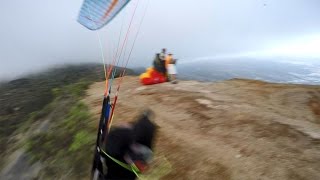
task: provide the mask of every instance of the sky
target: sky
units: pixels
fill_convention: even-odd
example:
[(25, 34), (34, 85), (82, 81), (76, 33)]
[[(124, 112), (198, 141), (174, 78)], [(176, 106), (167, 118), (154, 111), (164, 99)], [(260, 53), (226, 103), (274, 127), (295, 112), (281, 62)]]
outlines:
[(90, 31), (77, 22), (77, 17), (83, 0), (66, 1), (62, 0), (33, 0), (27, 1), (11, 0), (1, 2), (0, 9), (0, 20), (1, 24), (0, 33), (0, 79), (17, 76), (25, 73), (37, 71), (44, 68), (65, 63), (98, 62), (102, 61), (98, 35), (100, 38), (105, 61), (110, 62), (115, 51), (122, 27), (124, 27), (121, 35), (122, 42), (135, 6), (138, 2), (138, 8), (129, 36), (127, 52), (131, 47), (145, 8), (147, 7), (146, 15), (142, 25), (130, 60), (129, 67), (150, 65), (155, 53), (165, 46), (177, 59), (194, 59), (203, 57), (268, 56), (275, 56), (279, 55), (289, 57), (320, 58), (320, 0), (314, 0), (169, 0), (149, 0), (132, 0), (122, 12), (110, 23), (99, 31)]

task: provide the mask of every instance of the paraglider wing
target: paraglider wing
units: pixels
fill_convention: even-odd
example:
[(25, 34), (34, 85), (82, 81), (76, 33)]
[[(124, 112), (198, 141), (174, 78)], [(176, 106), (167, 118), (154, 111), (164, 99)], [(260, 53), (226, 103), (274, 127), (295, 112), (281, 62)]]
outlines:
[(140, 78), (140, 82), (144, 85), (149, 85), (161, 83), (166, 82), (166, 77), (163, 75), (164, 74), (158, 71), (154, 68), (148, 68), (146, 72), (141, 74), (139, 78)]
[(130, 0), (84, 0), (78, 18), (78, 22), (87, 28), (91, 30), (96, 30), (101, 28), (105, 25), (109, 23), (123, 8), (127, 5)]

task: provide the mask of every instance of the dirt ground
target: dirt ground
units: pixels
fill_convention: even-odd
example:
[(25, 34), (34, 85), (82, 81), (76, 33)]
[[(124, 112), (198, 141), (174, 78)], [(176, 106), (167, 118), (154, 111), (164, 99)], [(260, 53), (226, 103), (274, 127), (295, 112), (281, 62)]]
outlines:
[[(142, 86), (139, 82), (137, 77), (126, 77), (122, 85), (115, 113), (113, 125), (132, 120), (143, 108), (150, 108), (156, 112), (156, 121), (159, 127), (159, 132), (156, 145), (156, 158), (160, 156), (164, 157), (170, 165), (170, 171), (167, 171), (154, 179), (209, 179), (315, 179), (320, 179), (320, 87), (299, 85), (275, 84), (258, 81), (237, 79), (213, 83), (207, 83), (192, 81), (181, 81), (177, 84), (166, 83), (149, 86)], [(104, 90), (104, 82), (93, 84), (87, 92), (86, 102), (97, 119), (100, 115), (102, 95)]]

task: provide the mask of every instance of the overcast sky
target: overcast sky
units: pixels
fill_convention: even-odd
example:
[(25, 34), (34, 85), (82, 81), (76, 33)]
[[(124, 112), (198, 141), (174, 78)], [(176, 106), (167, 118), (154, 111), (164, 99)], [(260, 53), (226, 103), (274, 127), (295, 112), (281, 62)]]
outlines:
[[(320, 0), (151, 0), (130, 62), (130, 66), (149, 65), (155, 53), (164, 46), (180, 60), (204, 57), (225, 56), (262, 56), (279, 55), (291, 57), (320, 57)], [(0, 32), (0, 78), (11, 76), (40, 69), (55, 64), (85, 62), (101, 62), (97, 32), (88, 30), (77, 22), (78, 13), (83, 0), (31, 0), (27, 1), (19, 0), (1, 1), (0, 10), (0, 21), (1, 25)], [(137, 0), (132, 0), (126, 8), (110, 23), (99, 31), (106, 59), (110, 59), (117, 43), (122, 22), (124, 22), (124, 27), (128, 26), (129, 19)], [(140, 0), (128, 47), (130, 46), (148, 0)]]

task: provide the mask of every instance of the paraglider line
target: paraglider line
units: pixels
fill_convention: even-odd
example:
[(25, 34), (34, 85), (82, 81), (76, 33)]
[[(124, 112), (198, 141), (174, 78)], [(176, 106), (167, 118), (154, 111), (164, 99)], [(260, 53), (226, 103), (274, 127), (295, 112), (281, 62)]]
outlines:
[[(130, 22), (126, 35), (121, 47), (120, 51), (119, 55), (120, 53), (119, 57), (121, 57), (121, 56), (124, 46), (125, 45), (127, 40), (128, 40), (128, 36), (131, 29), (131, 24), (132, 26), (133, 19), (135, 15), (137, 7), (138, 7), (139, 1), (140, 0), (138, 0), (136, 5), (132, 16)], [(112, 70), (115, 63), (114, 63), (110, 66), (112, 67), (109, 69), (107, 77), (109, 78), (110, 76), (110, 74)], [(113, 62), (116, 62), (119, 60), (119, 58), (117, 61), (117, 57), (116, 56)]]
[[(105, 81), (105, 95), (107, 95), (108, 89), (108, 78), (107, 73), (105, 60), (103, 50), (101, 39), (100, 35), (98, 31), (96, 31), (97, 36), (98, 38), (100, 50), (102, 60), (103, 64), (104, 71)], [(90, 7), (88, 5), (89, 14), (91, 19), (92, 19), (92, 15)], [(93, 21), (91, 22), (94, 22), (95, 26), (97, 26), (96, 22)]]
[[(125, 23), (123, 22), (125, 22), (125, 18), (124, 17), (126, 16), (123, 16), (122, 23), (118, 39), (118, 42), (116, 48), (116, 52), (113, 56), (112, 59), (113, 59), (112, 64), (116, 63), (115, 62), (115, 60), (117, 56), (118, 52), (120, 48), (121, 37), (122, 35), (123, 28)], [(110, 84), (109, 88), (113, 87), (112, 86), (113, 81), (115, 74), (116, 68), (115, 70), (112, 74), (112, 78), (110, 80)], [(109, 70), (111, 67), (109, 65), (108, 73), (109, 71)]]
[(128, 56), (126, 63), (122, 72), (120, 76), (121, 77), (117, 87), (117, 89), (113, 104), (113, 107), (111, 113), (109, 122), (108, 127), (110, 130), (110, 126), (111, 127), (114, 114), (114, 112), (116, 105), (118, 97), (118, 92), (119, 94), (121, 84), (125, 73), (126, 72), (126, 68), (130, 59), (131, 55), (133, 50), (138, 36), (141, 29), (141, 27), (145, 17), (149, 4), (150, 0), (148, 0), (147, 3), (145, 10), (139, 25), (138, 30), (134, 39), (134, 41)]

